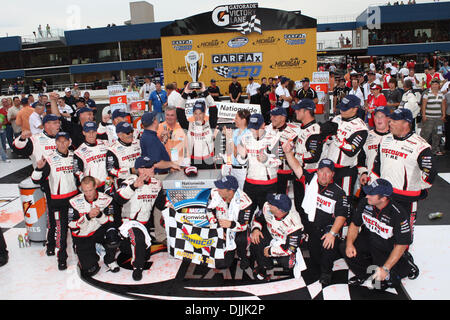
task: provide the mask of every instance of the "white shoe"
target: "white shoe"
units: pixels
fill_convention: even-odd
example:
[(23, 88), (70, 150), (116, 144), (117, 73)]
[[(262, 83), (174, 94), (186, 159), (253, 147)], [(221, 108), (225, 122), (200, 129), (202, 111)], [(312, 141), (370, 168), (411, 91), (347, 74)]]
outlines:
[(120, 271), (120, 268), (116, 261), (113, 262), (109, 264), (106, 264), (106, 266), (107, 266), (109, 270), (107, 270), (113, 273), (116, 273)]
[(7, 159), (6, 160), (2, 160), (2, 162), (7, 163), (11, 163), (11, 160)]

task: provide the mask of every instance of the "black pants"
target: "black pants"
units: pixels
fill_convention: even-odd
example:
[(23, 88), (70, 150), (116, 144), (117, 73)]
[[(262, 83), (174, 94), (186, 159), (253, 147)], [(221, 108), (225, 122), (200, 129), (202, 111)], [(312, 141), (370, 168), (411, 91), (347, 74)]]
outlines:
[(69, 199), (60, 199), (56, 200), (51, 200), (51, 204), (48, 209), (48, 223), (47, 244), (47, 248), (53, 250), (58, 247), (58, 251), (57, 255), (58, 261), (65, 262), (67, 259), (67, 239), (69, 219)]
[(323, 240), (321, 240), (322, 236), (329, 231), (312, 225), (309, 229), (308, 240), (307, 244), (310, 254), (311, 259), (315, 267), (320, 266), (320, 272), (330, 274), (332, 271), (333, 265), (335, 260), (339, 259), (341, 255), (339, 251), (339, 245), (341, 244), (341, 240), (339, 238), (335, 238), (334, 248), (326, 249), (323, 246)]
[(8, 254), (6, 242), (4, 238), (2, 229), (0, 227), (0, 255), (3, 255)]
[(243, 191), (249, 196), (252, 201), (252, 204), (250, 208), (250, 221), (252, 221), (253, 215), (256, 209), (262, 210), (264, 204), (267, 200), (267, 195), (270, 194), (276, 193), (277, 189), (277, 184), (275, 183), (268, 185), (258, 185), (250, 183), (246, 181), (244, 185)]
[(411, 235), (411, 239), (413, 242), (414, 230), (417, 214), (418, 202), (411, 202), (399, 200), (394, 195), (393, 197), (396, 203), (397, 204), (403, 208), (409, 214), (410, 220)]
[(358, 177), (358, 172), (357, 167), (345, 167), (341, 168), (335, 168), (334, 182), (344, 190), (344, 191), (348, 197), (350, 202), (353, 200), (354, 187), (356, 182), (356, 180)]
[[(272, 239), (272, 237), (266, 226), (264, 226), (262, 232), (264, 238), (261, 238), (259, 244), (255, 244), (251, 243), (250, 247), (250, 251), (252, 256), (256, 261), (259, 268), (272, 269), (274, 265), (273, 261), (277, 258), (278, 265), (284, 268), (289, 268), (294, 265), (293, 260), (290, 264), (291, 256), (277, 257), (278, 258), (268, 257), (264, 256), (264, 249), (269, 246)], [(293, 256), (292, 259), (296, 260)]]
[(290, 180), (292, 180), (292, 174), (278, 174), (277, 179), (278, 179), (277, 184), (277, 194), (287, 194), (287, 188), (289, 179)]
[(450, 151), (450, 115), (447, 114), (446, 117), (446, 122), (444, 123), (445, 137), (445, 150)]
[(233, 251), (227, 251), (225, 254), (224, 259), (216, 260), (215, 263), (215, 268), (218, 269), (226, 269), (230, 267), (234, 259), (235, 254), (236, 250), (231, 250)]
[(131, 228), (128, 233), (129, 237), (121, 242), (120, 246), (120, 250), (121, 254), (131, 257), (131, 265), (136, 268), (144, 269), (145, 264), (150, 257), (150, 247), (147, 248), (145, 241), (145, 235), (140, 229), (136, 228)]
[(294, 203), (296, 211), (300, 214), (301, 221), (305, 229), (305, 232), (309, 234), (309, 230), (310, 224), (307, 214), (304, 211), (302, 207), (302, 203), (304, 199), (305, 191), (304, 177), (302, 177), (301, 181), (296, 180), (295, 178), (293, 182), (294, 198)]
[[(357, 254), (354, 258), (348, 258), (345, 253), (346, 243), (341, 243), (340, 250), (344, 257), (349, 268), (355, 275), (361, 279), (367, 279), (373, 272), (376, 266), (382, 267), (391, 253), (379, 249), (371, 245), (369, 235), (367, 230), (363, 230), (358, 236), (354, 243)], [(409, 275), (410, 269), (409, 265), (405, 258), (401, 257), (400, 259), (390, 271), (390, 280), (394, 286), (400, 284), (401, 279)]]
[(93, 267), (98, 264), (99, 258), (96, 251), (96, 243), (102, 244), (105, 249), (106, 253), (104, 257), (104, 263), (109, 264), (115, 261), (115, 257), (116, 249), (108, 249), (105, 245), (105, 234), (107, 230), (114, 226), (110, 223), (106, 223), (106, 224), (102, 226), (92, 235), (88, 237), (72, 237), (75, 245), (75, 251), (78, 257), (81, 270), (87, 270)]
[(55, 234), (56, 224), (53, 217), (49, 217), (51, 216), (52, 201), (48, 181), (47, 179), (45, 182), (41, 184), (41, 189), (45, 195), (46, 199), (47, 209), (47, 241), (46, 246), (47, 244), (47, 249), (52, 250), (54, 250), (56, 245), (55, 242)]
[(240, 232), (236, 232), (235, 237), (236, 248), (237, 256), (241, 259), (246, 258), (247, 256), (248, 236), (248, 234), (249, 230), (248, 229)]

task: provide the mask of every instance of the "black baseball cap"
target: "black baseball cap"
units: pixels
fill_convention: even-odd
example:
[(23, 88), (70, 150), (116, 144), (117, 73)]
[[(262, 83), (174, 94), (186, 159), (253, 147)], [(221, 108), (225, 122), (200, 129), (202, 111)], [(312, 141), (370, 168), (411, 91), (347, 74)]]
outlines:
[(248, 125), (248, 129), (254, 129), (259, 130), (264, 123), (264, 119), (262, 115), (255, 113), (257, 114), (252, 114), (250, 117)]
[(134, 164), (135, 169), (144, 168), (152, 168), (155, 163), (156, 162), (150, 159), (152, 158), (140, 156), (135, 161), (135, 166)]
[(83, 131), (86, 132), (93, 131), (97, 131), (98, 126), (97, 126), (96, 122), (90, 121), (86, 122), (83, 126)]
[(410, 123), (414, 122), (413, 121), (413, 117), (412, 113), (409, 109), (403, 108), (399, 108), (389, 115), (389, 117), (393, 120), (404, 120)]
[(326, 167), (330, 169), (330, 170), (334, 172), (335, 170), (335, 166), (333, 161), (329, 159), (322, 159), (319, 163), (318, 169), (324, 168)]
[(123, 133), (130, 134), (128, 133), (133, 132), (133, 127), (127, 122), (121, 122), (116, 125), (116, 133)]
[(282, 211), (284, 212), (288, 212), (290, 211), (292, 206), (292, 202), (290, 198), (285, 194), (268, 194), (266, 200), (267, 198), (268, 203), (276, 207)]
[(316, 106), (313, 100), (309, 99), (306, 98), (299, 101), (299, 103), (292, 106), (292, 109), (296, 110), (305, 109), (314, 111), (316, 107)]
[(384, 179), (379, 178), (370, 184), (363, 186), (363, 190), (366, 194), (367, 195), (379, 195), (388, 197), (392, 195), (393, 193), (393, 189), (392, 184), (388, 181)]
[(43, 125), (44, 124), (50, 121), (55, 121), (59, 120), (59, 117), (54, 114), (47, 114), (49, 115), (45, 115), (42, 121)]
[(55, 136), (55, 140), (58, 140), (58, 138), (63, 137), (69, 140), (70, 140), (70, 136), (69, 133), (65, 132), (60, 132), (62, 131), (58, 132)]
[(237, 180), (234, 176), (228, 175), (229, 176), (225, 176), (218, 180), (214, 182), (215, 186), (219, 189), (226, 189), (236, 191), (239, 187), (238, 181)]
[(277, 115), (281, 115), (286, 117), (288, 116), (285, 108), (281, 107), (277, 107), (273, 108), (270, 112), (270, 114), (275, 116)]

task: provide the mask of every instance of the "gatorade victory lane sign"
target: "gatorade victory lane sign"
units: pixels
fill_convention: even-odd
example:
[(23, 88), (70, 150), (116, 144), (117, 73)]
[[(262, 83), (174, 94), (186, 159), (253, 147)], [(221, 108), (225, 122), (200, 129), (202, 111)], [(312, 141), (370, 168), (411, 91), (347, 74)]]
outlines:
[(262, 77), (283, 75), (297, 81), (305, 77), (310, 77), (316, 69), (317, 54), (316, 47), (316, 20), (302, 15), (298, 12), (291, 12), (262, 8), (258, 8), (258, 4), (227, 5), (219, 6), (212, 11), (176, 21), (161, 30), (162, 53), (165, 77), (170, 82), (182, 83), (186, 80), (191, 81), (185, 63), (185, 56), (192, 50), (204, 55), (204, 63), (202, 73), (199, 80), (209, 86), (210, 79), (215, 78), (223, 94), (228, 94), (228, 86), (233, 75), (237, 76), (242, 85), (246, 85), (250, 76), (259, 82)]

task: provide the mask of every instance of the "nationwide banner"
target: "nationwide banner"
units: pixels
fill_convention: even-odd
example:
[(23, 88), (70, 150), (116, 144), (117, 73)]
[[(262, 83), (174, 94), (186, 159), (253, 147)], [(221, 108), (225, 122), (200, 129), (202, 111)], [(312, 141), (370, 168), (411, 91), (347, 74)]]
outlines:
[(316, 45), (316, 28), (306, 28), (304, 29), (272, 30), (263, 31), (263, 33), (255, 32), (244, 34), (237, 32), (230, 32), (210, 34), (198, 34), (161, 37), (163, 65), (166, 82), (173, 82), (182, 83), (186, 80), (191, 81), (185, 62), (185, 56), (192, 50), (204, 55), (204, 62), (202, 72), (199, 81), (204, 82), (206, 86), (210, 86), (210, 80), (215, 79), (223, 95), (228, 95), (232, 75), (236, 76), (241, 84), (244, 95), (248, 79), (251, 75), (257, 83), (261, 83), (261, 77), (285, 76), (295, 81), (307, 77), (311, 78), (312, 74), (316, 71), (317, 56)]
[(211, 268), (215, 268), (216, 260), (224, 259), (225, 249), (224, 230), (221, 228), (212, 228), (196, 226), (186, 222), (183, 214), (181, 214), (172, 209), (167, 208), (162, 213), (164, 218), (167, 237), (168, 252), (172, 257), (183, 260), (188, 260), (195, 264), (205, 264)]
[[(250, 111), (250, 114), (261, 113), (261, 109), (260, 105), (253, 104), (233, 103), (225, 101), (216, 101), (215, 104), (218, 110), (218, 119), (230, 120), (234, 120), (237, 112), (240, 110), (246, 109)], [(196, 101), (204, 98), (200, 98), (198, 99), (191, 99), (186, 101), (185, 106), (185, 112), (188, 119), (193, 116), (193, 107)], [(206, 115), (209, 116), (209, 110), (206, 110)]]

